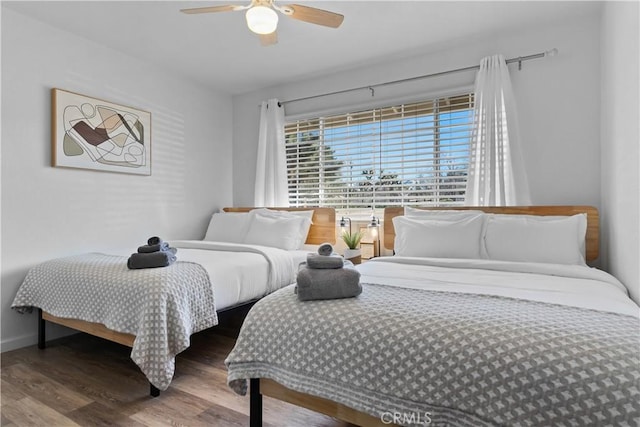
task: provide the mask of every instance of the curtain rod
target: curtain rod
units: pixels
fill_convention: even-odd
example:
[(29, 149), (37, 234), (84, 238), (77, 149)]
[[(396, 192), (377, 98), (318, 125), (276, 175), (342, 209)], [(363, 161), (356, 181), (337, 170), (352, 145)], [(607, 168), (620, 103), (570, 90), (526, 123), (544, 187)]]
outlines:
[[(287, 100), (278, 102), (280, 106), (286, 104), (291, 103), (328, 96), (346, 93), (366, 89), (371, 91), (371, 95), (374, 96), (375, 88), (382, 87), (389, 85), (408, 82), (428, 78), (440, 76), (454, 73), (479, 69), (481, 65), (475, 65), (461, 68), (408, 78), (370, 85), (347, 89), (321, 94)], [(551, 50), (535, 54), (507, 59), (506, 62), (508, 64), (518, 62), (518, 69), (521, 70), (522, 62), (535, 59), (542, 58), (548, 56), (552, 57), (558, 54), (558, 49), (554, 48)]]

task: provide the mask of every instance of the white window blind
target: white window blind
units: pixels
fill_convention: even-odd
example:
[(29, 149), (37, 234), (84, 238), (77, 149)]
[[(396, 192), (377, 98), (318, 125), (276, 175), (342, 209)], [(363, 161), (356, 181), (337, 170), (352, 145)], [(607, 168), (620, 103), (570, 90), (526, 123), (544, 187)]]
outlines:
[(428, 205), (463, 205), (469, 160), (469, 143), (471, 131), (473, 94), (460, 95), (336, 115), (298, 120), (286, 123), (285, 131), (290, 206), (321, 206), (334, 207), (341, 214), (370, 213), (372, 208), (381, 208), (385, 206)]

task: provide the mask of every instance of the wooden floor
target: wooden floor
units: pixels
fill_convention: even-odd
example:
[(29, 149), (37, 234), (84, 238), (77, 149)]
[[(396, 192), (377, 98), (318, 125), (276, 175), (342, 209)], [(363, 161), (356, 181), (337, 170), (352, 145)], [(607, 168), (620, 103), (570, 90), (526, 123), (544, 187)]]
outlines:
[[(1, 426), (248, 426), (249, 399), (235, 394), (227, 387), (224, 360), (235, 343), (234, 329), (214, 328), (193, 335), (191, 346), (177, 357), (174, 379), (168, 390), (156, 398), (150, 398), (148, 381), (129, 357), (129, 348), (84, 334), (78, 334), (48, 343), (46, 349), (40, 350), (33, 346), (1, 354)], [(264, 425), (272, 427), (345, 427), (350, 425), (311, 411), (264, 397)]]

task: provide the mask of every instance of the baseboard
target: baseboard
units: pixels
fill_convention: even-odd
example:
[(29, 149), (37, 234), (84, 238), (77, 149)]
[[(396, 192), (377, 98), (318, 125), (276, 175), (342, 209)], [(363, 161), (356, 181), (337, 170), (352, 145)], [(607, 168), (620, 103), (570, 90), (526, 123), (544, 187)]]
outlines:
[(25, 347), (37, 344), (37, 333), (33, 333), (35, 334), (30, 334), (12, 338), (8, 339), (2, 339), (0, 342), (0, 352), (4, 352), (14, 350)]
[[(34, 333), (21, 336), (0, 340), (0, 352), (2, 353), (34, 345), (37, 345), (38, 340), (37, 333)], [(46, 328), (46, 340), (49, 341), (78, 333), (78, 331), (58, 325), (47, 323)]]

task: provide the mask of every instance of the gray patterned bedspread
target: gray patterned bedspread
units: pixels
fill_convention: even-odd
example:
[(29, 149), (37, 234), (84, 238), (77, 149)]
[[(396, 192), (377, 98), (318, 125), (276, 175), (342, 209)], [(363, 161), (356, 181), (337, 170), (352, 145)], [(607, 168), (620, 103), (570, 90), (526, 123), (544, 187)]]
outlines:
[(174, 373), (176, 355), (188, 347), (190, 335), (218, 323), (215, 309), (213, 288), (206, 270), (198, 264), (189, 262), (177, 262), (168, 267), (136, 270), (128, 270), (126, 257), (93, 253), (52, 260), (38, 265), (29, 271), (11, 306), (22, 311), (28, 307), (38, 307), (55, 316), (100, 323), (115, 331), (136, 335), (132, 350), (131, 357), (153, 385), (164, 391), (169, 385)]
[(299, 302), (291, 285), (256, 303), (246, 319), (235, 347), (227, 359), (229, 385), (239, 394), (247, 393), (247, 378), (270, 378), (291, 389), (336, 401), (380, 419), (384, 412), (400, 413), (405, 425), (422, 425), (428, 420), (434, 425), (533, 425), (537, 426), (590, 425), (640, 426), (640, 320), (634, 317), (580, 308), (494, 296), (423, 290), (365, 284), (363, 292), (357, 299)]

